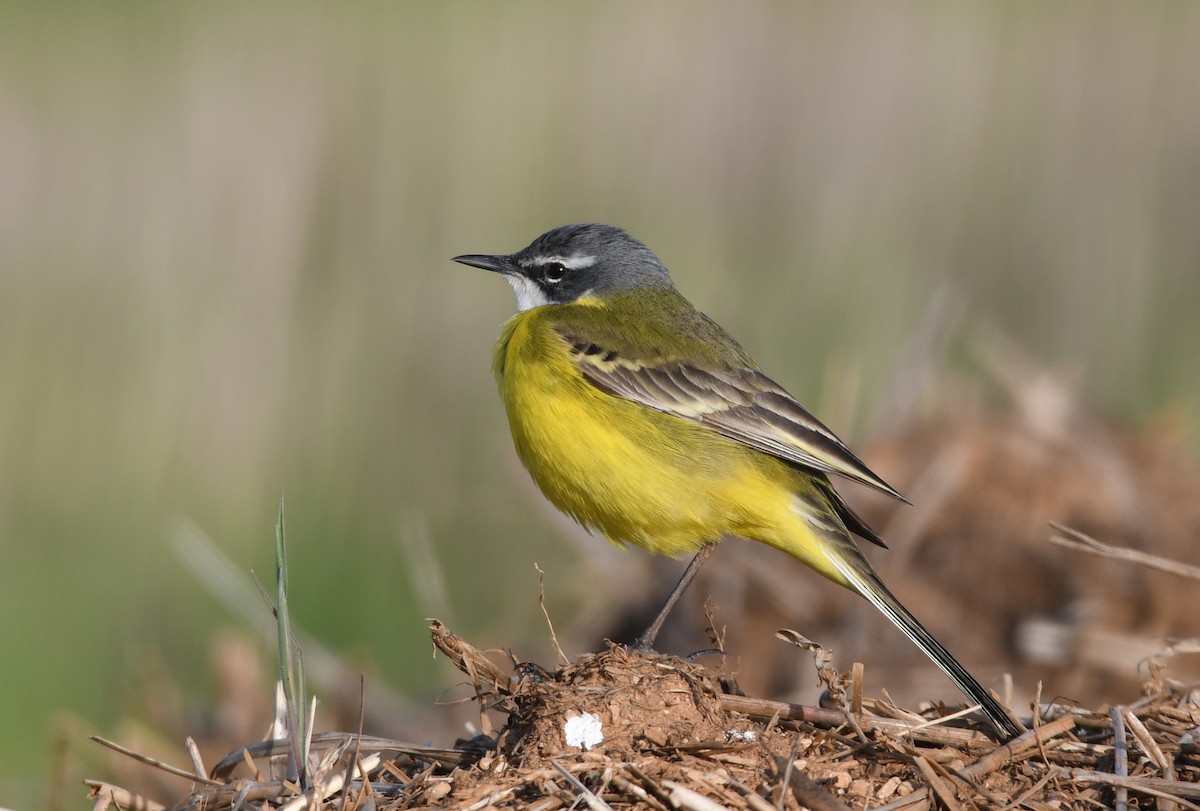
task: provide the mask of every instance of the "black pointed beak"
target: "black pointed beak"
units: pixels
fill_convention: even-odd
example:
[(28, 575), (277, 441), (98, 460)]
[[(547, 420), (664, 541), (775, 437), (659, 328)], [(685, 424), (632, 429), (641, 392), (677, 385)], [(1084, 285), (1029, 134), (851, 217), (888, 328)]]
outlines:
[(519, 269), (507, 256), (493, 255), (468, 254), (455, 257), (451, 260), (466, 265), (508, 275), (519, 273)]

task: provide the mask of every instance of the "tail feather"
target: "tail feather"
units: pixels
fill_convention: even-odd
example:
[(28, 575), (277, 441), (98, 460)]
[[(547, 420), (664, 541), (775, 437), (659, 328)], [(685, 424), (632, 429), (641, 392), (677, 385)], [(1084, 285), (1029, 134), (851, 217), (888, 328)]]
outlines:
[(862, 570), (867, 564), (857, 565), (853, 562), (835, 558), (833, 562), (838, 569), (853, 585), (856, 590), (876, 607), (929, 657), (956, 685), (972, 702), (979, 705), (1003, 740), (1010, 740), (1025, 732), (1005, 708), (958, 662), (900, 602), (870, 569)]

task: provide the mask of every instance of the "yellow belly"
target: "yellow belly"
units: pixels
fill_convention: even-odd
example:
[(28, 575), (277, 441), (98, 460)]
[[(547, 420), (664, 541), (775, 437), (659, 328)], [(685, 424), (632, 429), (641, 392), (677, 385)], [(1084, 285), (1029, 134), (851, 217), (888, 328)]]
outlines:
[(837, 582), (843, 582), (823, 552), (823, 543), (797, 510), (796, 493), (806, 487), (805, 475), (781, 461), (715, 433), (699, 424), (603, 393), (582, 378), (562, 341), (548, 331), (543, 333), (527, 312), (510, 321), (497, 347), (496, 371), (517, 453), (546, 497), (563, 511), (617, 543), (631, 543), (658, 554), (677, 555), (692, 551), (727, 534), (760, 541), (781, 548)]

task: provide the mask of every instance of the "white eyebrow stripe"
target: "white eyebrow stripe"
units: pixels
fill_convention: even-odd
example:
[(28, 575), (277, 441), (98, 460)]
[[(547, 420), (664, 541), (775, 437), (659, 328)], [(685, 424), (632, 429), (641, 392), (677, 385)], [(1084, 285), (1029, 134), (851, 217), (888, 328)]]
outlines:
[(555, 256), (538, 256), (529, 261), (532, 266), (541, 266), (550, 263), (557, 263), (562, 265), (569, 270), (578, 270), (594, 266), (598, 260), (595, 256), (589, 255), (576, 254), (569, 257)]

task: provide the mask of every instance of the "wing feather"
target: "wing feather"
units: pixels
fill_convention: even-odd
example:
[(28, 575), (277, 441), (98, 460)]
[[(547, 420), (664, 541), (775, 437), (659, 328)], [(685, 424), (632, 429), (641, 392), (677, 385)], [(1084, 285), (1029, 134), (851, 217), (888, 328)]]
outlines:
[(699, 365), (665, 358), (648, 361), (632, 359), (566, 332), (561, 332), (583, 377), (602, 391), (661, 411), (704, 424), (720, 434), (800, 466), (825, 473), (835, 474), (868, 486), (907, 503), (903, 496), (874, 473), (832, 432), (780, 386), (756, 369)]

